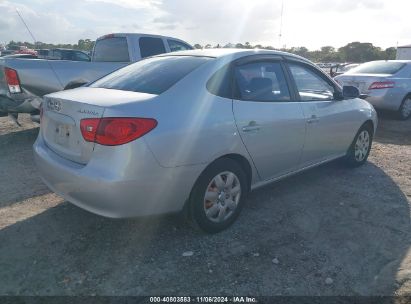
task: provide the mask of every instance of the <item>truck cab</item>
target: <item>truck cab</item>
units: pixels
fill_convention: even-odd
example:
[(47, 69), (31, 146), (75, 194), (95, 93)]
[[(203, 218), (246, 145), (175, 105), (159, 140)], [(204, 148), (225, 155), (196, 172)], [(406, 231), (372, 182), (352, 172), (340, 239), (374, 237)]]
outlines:
[[(89, 60), (84, 61), (71, 59), (49, 60), (40, 59), (28, 60), (13, 58), (0, 58), (0, 116), (11, 115), (16, 118), (19, 113), (31, 113), (33, 121), (38, 121), (39, 108), (43, 96), (50, 93), (82, 86), (131, 63), (152, 56), (164, 53), (194, 49), (191, 45), (177, 38), (137, 33), (115, 33), (99, 37), (96, 41)], [(89, 55), (84, 54), (84, 59)]]

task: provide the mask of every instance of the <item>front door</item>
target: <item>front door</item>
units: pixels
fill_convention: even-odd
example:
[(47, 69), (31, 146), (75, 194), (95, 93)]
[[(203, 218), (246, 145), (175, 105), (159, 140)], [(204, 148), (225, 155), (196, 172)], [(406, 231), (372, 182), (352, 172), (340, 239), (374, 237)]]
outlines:
[(300, 102), (293, 102), (281, 60), (249, 61), (234, 67), (234, 89), (233, 111), (237, 126), (242, 139), (255, 165), (262, 180), (268, 180), (296, 170), (299, 164), (305, 137), (305, 119)]
[(288, 67), (299, 95), (301, 104), (306, 121), (306, 127), (307, 131), (301, 163), (302, 168), (308, 166), (339, 156), (346, 151), (352, 138), (355, 115), (351, 115), (346, 111), (348, 100), (335, 100), (334, 95), (336, 88), (332, 82), (321, 72), (306, 64), (295, 62), (289, 62)]

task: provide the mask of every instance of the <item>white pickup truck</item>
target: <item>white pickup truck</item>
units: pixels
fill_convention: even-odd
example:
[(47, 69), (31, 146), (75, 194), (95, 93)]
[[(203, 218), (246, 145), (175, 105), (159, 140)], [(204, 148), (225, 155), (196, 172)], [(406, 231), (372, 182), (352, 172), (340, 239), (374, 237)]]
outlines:
[(38, 109), (43, 96), (50, 93), (80, 86), (97, 79), (117, 69), (146, 57), (169, 52), (193, 49), (191, 45), (179, 39), (155, 35), (128, 33), (117, 33), (103, 36), (97, 39), (92, 53), (91, 62), (77, 61), (9, 58), (0, 58), (0, 116), (10, 115), (16, 119), (18, 113), (31, 113), (33, 120), (38, 120)]

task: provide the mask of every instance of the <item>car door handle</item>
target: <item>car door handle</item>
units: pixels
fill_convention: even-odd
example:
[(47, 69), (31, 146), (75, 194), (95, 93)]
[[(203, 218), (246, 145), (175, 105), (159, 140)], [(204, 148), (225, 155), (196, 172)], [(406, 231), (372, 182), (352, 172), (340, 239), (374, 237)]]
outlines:
[(315, 115), (312, 115), (311, 118), (307, 119), (307, 123), (308, 123), (310, 124), (319, 122), (319, 118)]
[(257, 123), (253, 121), (251, 122), (246, 126), (242, 127), (242, 131), (245, 132), (255, 132), (260, 130), (261, 126), (257, 124), (255, 124)]

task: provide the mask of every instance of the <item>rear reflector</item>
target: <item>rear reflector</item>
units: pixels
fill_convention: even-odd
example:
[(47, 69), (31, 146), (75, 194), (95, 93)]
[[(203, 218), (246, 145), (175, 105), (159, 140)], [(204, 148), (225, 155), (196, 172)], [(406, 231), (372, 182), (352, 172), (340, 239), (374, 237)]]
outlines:
[(385, 81), (383, 82), (376, 82), (372, 83), (369, 87), (369, 90), (375, 89), (379, 89), (394, 88), (395, 84), (394, 82), (390, 81)]
[(19, 80), (18, 75), (16, 70), (9, 68), (6, 67), (4, 70), (5, 72), (6, 82), (7, 82), (10, 93), (21, 93), (21, 89)]
[(80, 122), (80, 127), (83, 138), (87, 141), (110, 146), (121, 145), (132, 141), (143, 136), (157, 126), (157, 122), (155, 119), (147, 118), (111, 118), (108, 117), (104, 118), (98, 118), (82, 119)]

